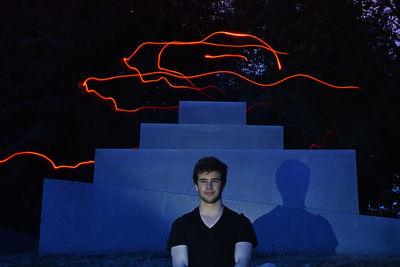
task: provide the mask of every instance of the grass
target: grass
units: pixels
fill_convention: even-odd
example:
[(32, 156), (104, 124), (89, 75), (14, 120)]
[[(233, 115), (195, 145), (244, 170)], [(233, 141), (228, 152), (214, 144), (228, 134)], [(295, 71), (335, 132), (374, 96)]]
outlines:
[[(0, 267), (17, 266), (128, 266), (151, 267), (168, 267), (172, 266), (169, 254), (165, 253), (140, 253), (122, 254), (100, 255), (86, 255), (82, 256), (72, 255), (49, 255), (38, 257), (36, 250), (29, 253), (19, 254), (12, 254), (0, 255)], [(252, 261), (252, 267), (259, 266), (267, 262), (275, 263), (278, 267), (295, 266), (303, 267), (324, 266), (340, 266), (344, 267), (357, 266), (400, 266), (400, 255), (396, 256), (388, 256), (382, 257), (370, 256), (338, 255), (326, 257), (319, 255), (256, 255)]]

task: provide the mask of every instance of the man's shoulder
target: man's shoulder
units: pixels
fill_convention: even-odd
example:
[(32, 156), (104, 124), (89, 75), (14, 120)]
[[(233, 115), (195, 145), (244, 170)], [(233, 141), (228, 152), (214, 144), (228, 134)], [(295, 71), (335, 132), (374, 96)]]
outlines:
[(224, 209), (224, 214), (226, 210), (226, 218), (234, 225), (239, 226), (239, 225), (244, 227), (245, 225), (246, 227), (251, 225), (251, 223), (250, 219), (246, 217), (247, 216), (242, 213), (239, 214), (239, 213), (235, 211), (230, 209), (225, 206)]
[(189, 212), (184, 214), (176, 219), (175, 222), (184, 222), (189, 221), (194, 219), (198, 212), (198, 207), (193, 210)]
[(224, 213), (226, 210), (227, 218), (228, 216), (232, 219), (237, 220), (242, 222), (246, 222), (249, 221), (250, 223), (250, 220), (242, 213), (239, 214), (238, 212), (232, 210), (225, 206), (224, 207)]

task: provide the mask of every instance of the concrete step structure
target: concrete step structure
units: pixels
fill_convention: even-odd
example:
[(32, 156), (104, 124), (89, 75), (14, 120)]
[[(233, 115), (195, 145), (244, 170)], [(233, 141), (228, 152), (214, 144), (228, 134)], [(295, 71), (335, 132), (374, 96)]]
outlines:
[(141, 123), (140, 148), (185, 149), (283, 149), (283, 126), (266, 126), (244, 125), (224, 125), (202, 124), (169, 124)]
[(223, 195), (223, 204), (238, 212), (242, 212), (252, 221), (259, 240), (258, 250), (269, 253), (324, 253), (386, 255), (400, 254), (400, 220), (359, 215), (355, 152), (351, 150), (283, 150), (282, 127), (252, 126), (246, 125), (246, 103), (220, 102), (200, 102), (182, 101), (179, 110), (179, 125), (163, 124), (143, 124), (141, 135), (141, 149), (96, 149), (94, 184), (48, 179), (44, 181), (39, 249), (39, 254), (102, 254), (165, 250), (166, 240), (173, 220), (198, 206), (199, 200), (193, 184), (192, 173), (194, 164), (203, 156), (215, 156), (229, 165), (227, 182)]
[(223, 124), (246, 125), (246, 102), (226, 102), (196, 101), (179, 101), (179, 124)]
[[(143, 250), (164, 251), (170, 227), (174, 219), (194, 209), (200, 203), (197, 196), (149, 190), (142, 190), (120, 187), (59, 180), (45, 179), (44, 189), (39, 252), (40, 256), (48, 254), (95, 254), (124, 253)], [(400, 253), (400, 233), (399, 220), (314, 209), (305, 209), (261, 203), (231, 200), (224, 200), (224, 205), (240, 213), (244, 212), (254, 224), (262, 251), (269, 253), (321, 253), (321, 245), (325, 250), (334, 249), (336, 253), (380, 255), (395, 255)], [(269, 234), (269, 238), (263, 238), (263, 234)]]

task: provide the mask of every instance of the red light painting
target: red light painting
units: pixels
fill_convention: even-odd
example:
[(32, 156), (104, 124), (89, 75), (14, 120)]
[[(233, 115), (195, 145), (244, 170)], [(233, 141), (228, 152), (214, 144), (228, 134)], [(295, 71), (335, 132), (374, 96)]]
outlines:
[(252, 105), (248, 108), (246, 110), (247, 113), (251, 111), (255, 108), (259, 107), (260, 106), (273, 106), (277, 105), (271, 102), (259, 102), (261, 103), (257, 103)]
[(329, 135), (337, 135), (337, 133), (333, 131), (327, 131), (324, 138), (323, 143), (322, 145), (312, 144), (310, 147), (310, 149), (315, 149), (313, 148), (321, 149), (325, 148), (327, 144), (327, 140)]
[[(205, 92), (206, 89), (213, 88), (224, 94), (224, 92), (214, 85), (207, 85), (203, 87), (196, 86), (195, 80), (214, 75), (231, 75), (260, 87), (273, 87), (290, 79), (297, 78), (306, 78), (329, 87), (342, 90), (362, 90), (357, 86), (341, 86), (328, 83), (306, 74), (294, 74), (277, 81), (269, 83), (262, 83), (248, 78), (236, 72), (227, 70), (222, 70), (206, 72), (193, 75), (186, 75), (177, 70), (165, 68), (161, 66), (161, 61), (164, 51), (168, 48), (173, 46), (177, 47), (201, 45), (208, 47), (253, 49), (258, 48), (272, 54), (278, 70), (283, 69), (278, 55), (289, 55), (288, 53), (277, 51), (264, 41), (256, 36), (249, 34), (235, 33), (224, 31), (219, 31), (211, 34), (199, 41), (195, 41), (145, 42), (138, 46), (129, 57), (122, 60), (125, 67), (133, 72), (132, 74), (114, 76), (103, 78), (90, 77), (83, 81), (80, 86), (86, 93), (94, 95), (104, 101), (112, 102), (114, 110), (120, 112), (128, 112), (133, 113), (145, 110), (171, 110), (178, 109), (179, 105), (158, 107), (156, 106), (145, 106), (129, 109), (119, 107), (116, 100), (112, 97), (108, 97), (104, 96), (88, 86), (91, 81), (104, 82), (118, 79), (137, 78), (143, 83), (155, 83), (163, 81), (171, 88), (194, 90), (210, 98), (214, 98)], [(153, 46), (160, 47), (157, 57), (157, 64), (154, 72), (140, 72), (140, 66), (135, 66), (135, 56), (144, 46)], [(17, 156), (24, 155), (31, 155), (43, 158), (50, 162), (54, 169), (68, 168), (73, 169), (83, 165), (94, 164), (94, 161), (85, 161), (72, 166), (64, 165), (56, 166), (54, 162), (46, 156), (37, 152), (25, 151), (16, 153), (3, 160), (0, 160), (0, 164), (4, 163)], [(203, 58), (211, 60), (223, 60), (227, 58), (249, 61), (245, 55), (225, 53), (227, 54), (212, 55), (206, 54)], [(231, 37), (238, 41), (242, 41), (243, 44), (223, 43), (213, 40), (218, 37)], [(248, 112), (259, 106), (266, 105), (271, 105), (273, 104), (264, 102), (255, 104), (247, 109)], [(326, 144), (326, 138), (328, 134), (335, 134), (329, 131), (325, 137), (324, 144), (321, 146), (314, 144), (310, 148), (323, 148)], [(177, 80), (184, 82), (179, 84), (174, 83)]]
[[(282, 69), (281, 63), (277, 54), (289, 55), (287, 53), (274, 50), (271, 46), (261, 39), (253, 35), (228, 32), (224, 31), (220, 31), (211, 34), (205, 38), (199, 41), (193, 41), (185, 42), (181, 41), (161, 42), (145, 42), (138, 46), (128, 58), (123, 58), (122, 62), (126, 68), (134, 72), (133, 74), (121, 75), (104, 78), (88, 77), (82, 84), (82, 88), (88, 93), (92, 93), (103, 100), (112, 101), (114, 106), (114, 110), (124, 112), (136, 112), (141, 110), (140, 108), (132, 109), (123, 109), (119, 108), (114, 98), (110, 97), (105, 97), (93, 89), (89, 89), (88, 83), (91, 81), (105, 82), (110, 80), (132, 78), (139, 78), (142, 83), (155, 83), (164, 81), (170, 88), (195, 90), (210, 98), (214, 98), (203, 91), (209, 88), (218, 89), (221, 93), (225, 93), (220, 90), (214, 85), (209, 85), (202, 87), (195, 86), (194, 80), (210, 76), (221, 74), (231, 75), (260, 87), (273, 87), (290, 79), (297, 78), (306, 78), (322, 84), (329, 87), (341, 90), (362, 90), (357, 86), (341, 86), (332, 84), (306, 74), (294, 74), (277, 81), (270, 83), (261, 83), (248, 78), (236, 72), (227, 70), (222, 70), (206, 72), (194, 75), (186, 75), (177, 70), (165, 68), (161, 66), (161, 60), (164, 52), (168, 47), (175, 46), (188, 46), (203, 45), (211, 47), (236, 48), (260, 48), (265, 51), (271, 52), (275, 59), (278, 71)], [(146, 46), (159, 46), (160, 48), (157, 57), (157, 62), (156, 71), (150, 72), (140, 72), (140, 66), (135, 66), (134, 57)], [(217, 36), (227, 37), (228, 36), (243, 39), (244, 44), (230, 44), (215, 42), (209, 40)], [(246, 56), (238, 54), (225, 54), (213, 56), (206, 54), (204, 58), (213, 60), (227, 58), (238, 58), (242, 60), (249, 61)], [(187, 84), (177, 84), (172, 81), (177, 79), (180, 80)], [(145, 107), (155, 109), (166, 109), (169, 107)], [(168, 108), (176, 108), (176, 106)]]
[(228, 58), (241, 58), (245, 60), (246, 61), (248, 61), (247, 57), (243, 56), (243, 55), (227, 54), (222, 54), (224, 55), (214, 55), (216, 56), (208, 55), (203, 56), (207, 59), (211, 59)]
[(40, 153), (28, 151), (23, 151), (25, 152), (19, 152), (12, 155), (3, 160), (0, 160), (0, 164), (3, 163), (4, 163), (17, 156), (26, 155), (30, 155), (37, 156), (43, 158), (49, 162), (55, 170), (60, 169), (66, 168), (67, 169), (73, 169), (78, 168), (78, 167), (83, 165), (94, 164), (94, 161), (87, 161), (81, 162), (75, 165), (61, 165), (57, 166), (51, 159), (44, 155)]

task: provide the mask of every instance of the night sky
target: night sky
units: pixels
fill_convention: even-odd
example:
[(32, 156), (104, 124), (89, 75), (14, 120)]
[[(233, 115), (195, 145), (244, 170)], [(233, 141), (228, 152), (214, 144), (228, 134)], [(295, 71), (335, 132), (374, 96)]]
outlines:
[[(173, 88), (164, 81), (143, 84), (137, 77), (110, 81), (89, 83), (89, 87), (106, 97), (114, 97), (121, 109), (135, 109), (144, 106), (172, 107), (182, 100), (246, 101), (248, 108), (257, 103), (267, 103), (256, 107), (247, 113), (247, 124), (285, 125), (285, 149), (309, 149), (314, 144), (314, 148), (329, 149), (355, 149), (357, 153), (360, 214), (399, 217), (400, 183), (400, 140), (399, 99), (400, 65), (399, 34), (386, 23), (390, 15), (377, 11), (366, 17), (359, 5), (344, 0), (328, 1), (238, 1), (92, 1), (7, 0), (2, 2), (1, 17), (1, 67), (0, 160), (20, 151), (33, 151), (46, 155), (58, 165), (74, 165), (80, 162), (94, 160), (94, 148), (134, 148), (139, 146), (140, 122), (178, 123), (178, 109), (165, 110), (147, 109), (131, 113), (115, 111), (113, 104), (85, 91), (81, 83), (90, 77), (103, 78), (137, 73), (124, 66), (122, 59), (130, 56), (139, 45), (145, 42), (198, 41), (217, 31), (225, 31), (251, 34), (262, 39), (278, 51), (286, 52), (291, 55), (279, 55), (283, 67), (279, 72), (275, 56), (258, 48), (224, 48), (201, 45), (186, 47), (175, 46), (166, 51), (161, 62), (163, 66), (191, 75), (218, 70), (230, 70), (261, 83), (272, 83), (294, 74), (303, 73), (336, 85), (354, 85), (363, 89), (337, 90), (305, 77), (294, 78), (269, 88), (264, 88), (229, 74), (210, 75), (196, 80), (197, 87), (213, 85), (202, 92)], [(35, 234), (39, 232), (43, 178), (51, 178), (93, 182), (93, 164), (73, 169), (54, 170), (47, 160), (27, 155), (14, 158), (0, 165), (1, 227)], [(146, 47), (137, 54), (134, 63), (144, 73), (155, 72), (160, 45)], [(256, 43), (251, 38), (239, 39), (228, 36), (215, 36), (211, 41), (239, 45)], [(203, 59), (204, 54), (242, 54), (247, 60), (233, 57), (215, 60)], [(171, 78), (173, 84), (188, 85), (186, 80)], [(393, 6), (394, 10), (399, 18), (400, 6)]]

